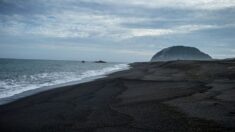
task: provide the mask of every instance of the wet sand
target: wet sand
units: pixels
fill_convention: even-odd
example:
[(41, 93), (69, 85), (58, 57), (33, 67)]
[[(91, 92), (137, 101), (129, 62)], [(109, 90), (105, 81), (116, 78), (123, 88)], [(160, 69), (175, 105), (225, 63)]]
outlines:
[(76, 85), (63, 87), (51, 90), (21, 99), (6, 105), (0, 106), (0, 131), (3, 132), (66, 132), (154, 132), (171, 132), (175, 131), (180, 132), (202, 132), (209, 131), (213, 132), (218, 131), (224, 132), (229, 131), (235, 131), (235, 60), (225, 60), (223, 61), (179, 61), (146, 63), (133, 63), (130, 70), (123, 71), (112, 74), (105, 78), (99, 79), (94, 81)]

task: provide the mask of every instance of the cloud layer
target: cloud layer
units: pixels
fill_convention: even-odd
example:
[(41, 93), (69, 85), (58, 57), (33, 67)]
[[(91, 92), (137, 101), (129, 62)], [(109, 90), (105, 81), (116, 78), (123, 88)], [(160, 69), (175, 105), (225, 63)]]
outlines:
[[(0, 48), (5, 51), (0, 53), (0, 57), (17, 57), (20, 53), (24, 59), (23, 52), (13, 54), (8, 50), (13, 50), (17, 47), (23, 47), (28, 44), (32, 44), (31, 50), (40, 49), (46, 53), (53, 44), (55, 55), (51, 58), (55, 58), (56, 54), (55, 48), (61, 48), (58, 46), (69, 47), (73, 47), (79, 51), (93, 52), (95, 57), (88, 58), (89, 60), (105, 57), (103, 52), (112, 51), (116, 51), (109, 53), (111, 57), (106, 59), (117, 61), (123, 60), (121, 54), (132, 56), (124, 61), (142, 61), (147, 60), (157, 51), (164, 47), (175, 45), (186, 45), (198, 47), (215, 57), (221, 58), (230, 57), (235, 53), (234, 47), (235, 21), (235, 0), (199, 0), (195, 1), (189, 0), (151, 0), (147, 1), (141, 0), (127, 0), (123, 1), (109, 0), (37, 0), (39, 1), (31, 0), (20, 1), (18, 0), (0, 0)], [(64, 59), (78, 59), (87, 58), (82, 54), (76, 53), (72, 51), (71, 55)], [(71, 50), (67, 48), (63, 54), (67, 54)], [(40, 56), (31, 55), (35, 58), (39, 58)], [(79, 58), (74, 58), (75, 53)]]

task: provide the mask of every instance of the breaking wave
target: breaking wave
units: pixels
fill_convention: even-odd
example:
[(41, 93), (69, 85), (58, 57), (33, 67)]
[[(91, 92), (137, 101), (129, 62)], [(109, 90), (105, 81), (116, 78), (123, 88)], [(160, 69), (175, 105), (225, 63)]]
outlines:
[(0, 98), (3, 98), (10, 97), (23, 92), (40, 88), (50, 86), (56, 85), (63, 84), (76, 81), (80, 81), (84, 79), (88, 79), (94, 77), (108, 75), (106, 74), (112, 73), (116, 71), (124, 70), (129, 68), (129, 64), (116, 64), (116, 65), (95, 70), (88, 70), (80, 73), (74, 72), (48, 72), (50, 73), (45, 72), (31, 75), (23, 75), (14, 79), (10, 79), (0, 80)]

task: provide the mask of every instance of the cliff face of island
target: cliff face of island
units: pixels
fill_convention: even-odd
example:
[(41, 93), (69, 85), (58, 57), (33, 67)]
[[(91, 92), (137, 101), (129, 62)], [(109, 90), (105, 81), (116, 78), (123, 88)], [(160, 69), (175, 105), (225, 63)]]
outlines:
[(157, 61), (164, 61), (181, 60), (210, 60), (213, 58), (208, 55), (209, 54), (204, 53), (198, 49), (193, 47), (179, 46), (175, 46), (167, 48), (166, 48), (162, 50), (153, 56), (151, 60), (152, 62)]

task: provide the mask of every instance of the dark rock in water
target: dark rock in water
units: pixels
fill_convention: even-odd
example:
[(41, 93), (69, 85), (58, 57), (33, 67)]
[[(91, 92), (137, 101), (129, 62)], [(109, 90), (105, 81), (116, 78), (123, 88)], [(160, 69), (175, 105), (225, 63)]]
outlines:
[(164, 61), (181, 60), (210, 60), (212, 59), (209, 55), (202, 52), (198, 49), (193, 47), (179, 46), (175, 46), (167, 48), (166, 48), (162, 50), (153, 56), (151, 60), (152, 62), (155, 61)]
[(83, 60), (84, 61), (80, 61), (83, 63), (87, 62)]
[(95, 61), (95, 63), (107, 63), (107, 62), (100, 60), (99, 61)]

